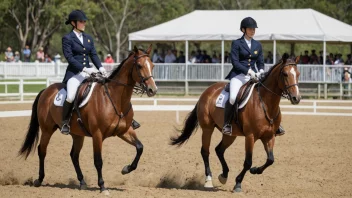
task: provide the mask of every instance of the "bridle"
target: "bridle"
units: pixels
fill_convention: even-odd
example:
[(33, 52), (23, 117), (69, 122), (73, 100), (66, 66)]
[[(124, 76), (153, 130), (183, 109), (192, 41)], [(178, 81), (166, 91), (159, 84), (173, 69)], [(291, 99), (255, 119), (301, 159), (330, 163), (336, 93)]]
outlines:
[(282, 66), (281, 66), (280, 70), (279, 79), (281, 79), (285, 87), (283, 91), (281, 88), (279, 88), (282, 92), (282, 94), (280, 95), (271, 90), (267, 87), (260, 81), (258, 83), (260, 84), (257, 86), (257, 90), (261, 105), (264, 112), (266, 118), (269, 122), (272, 125), (276, 119), (277, 119), (281, 112), (279, 107), (279, 110), (274, 118), (270, 118), (267, 113), (264, 103), (260, 94), (260, 90), (259, 87), (262, 86), (267, 90), (272, 93), (278, 96), (283, 97), (284, 97), (289, 100), (292, 97), (289, 91), (288, 90), (290, 87), (298, 85), (299, 84), (286, 85), (284, 77), (283, 72), (284, 67), (289, 66), (295, 66), (297, 67), (296, 63), (289, 63)]
[(293, 84), (289, 85), (286, 85), (285, 80), (283, 73), (283, 69), (287, 66), (293, 66), (297, 67), (296, 63), (289, 63), (282, 66), (281, 65), (279, 79), (281, 79), (285, 87), (283, 91), (281, 88), (279, 88), (282, 92), (282, 94), (280, 95), (274, 92), (267, 87), (260, 81), (258, 82), (260, 87), (261, 86), (262, 86), (270, 92), (278, 96), (283, 97), (289, 100), (290, 100), (291, 96), (290, 92), (287, 90), (290, 88), (297, 85), (298, 87), (298, 83)]
[[(142, 89), (144, 92), (147, 91), (147, 88), (146, 81), (154, 76), (150, 75), (152, 76), (143, 77), (140, 71), (140, 69), (142, 66), (136, 61), (140, 58), (145, 57), (150, 55), (147, 54), (143, 54), (139, 56), (134, 55), (134, 63), (133, 63), (136, 69), (138, 75), (140, 79), (140, 82), (137, 82), (141, 85)], [(130, 74), (131, 75), (132, 75), (133, 67), (131, 67)]]

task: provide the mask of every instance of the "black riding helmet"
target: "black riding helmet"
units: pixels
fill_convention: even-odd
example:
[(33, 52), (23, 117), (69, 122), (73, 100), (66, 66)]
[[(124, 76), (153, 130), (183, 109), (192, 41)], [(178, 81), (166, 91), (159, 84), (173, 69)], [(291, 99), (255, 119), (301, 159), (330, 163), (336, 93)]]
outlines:
[(258, 28), (257, 25), (256, 21), (252, 18), (251, 17), (247, 17), (245, 18), (241, 21), (240, 28), (241, 32), (242, 30), (242, 28)]
[(71, 23), (71, 21), (87, 21), (88, 19), (85, 14), (82, 10), (75, 10), (70, 13), (68, 18), (65, 23), (67, 25)]

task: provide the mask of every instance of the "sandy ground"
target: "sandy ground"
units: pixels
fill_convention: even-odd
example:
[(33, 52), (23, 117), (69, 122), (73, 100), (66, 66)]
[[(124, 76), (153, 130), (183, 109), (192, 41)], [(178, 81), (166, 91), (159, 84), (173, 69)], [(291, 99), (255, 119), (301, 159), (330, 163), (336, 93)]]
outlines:
[[(222, 186), (216, 178), (221, 171), (221, 166), (213, 148), (219, 143), (221, 136), (220, 132), (214, 132), (212, 141), (210, 161), (213, 174), (214, 191), (205, 191), (203, 187), (205, 178), (203, 162), (200, 154), (201, 142), (201, 130), (191, 137), (187, 144), (180, 148), (171, 147), (168, 143), (170, 135), (174, 135), (173, 128), (176, 124), (175, 112), (136, 112), (135, 118), (143, 125), (137, 130), (138, 136), (144, 145), (144, 151), (137, 170), (127, 175), (121, 175), (120, 171), (126, 165), (132, 162), (136, 152), (135, 148), (115, 137), (110, 138), (105, 141), (103, 147), (103, 177), (112, 197), (240, 197), (352, 197), (352, 175), (351, 171), (352, 157), (352, 142), (351, 117), (297, 116), (283, 116), (283, 125), (287, 131), (286, 135), (277, 138), (274, 150), (275, 163), (261, 175), (253, 175), (247, 173), (242, 184), (243, 192), (234, 194), (232, 190), (235, 183), (235, 178), (242, 168), (244, 157), (244, 138), (240, 136), (224, 155), (230, 167), (228, 183)], [(46, 175), (42, 187), (36, 188), (31, 185), (38, 176), (38, 162), (37, 151), (26, 160), (17, 157), (17, 153), (24, 138), (30, 117), (21, 117), (17, 118), (0, 118), (1, 129), (0, 136), (1, 151), (0, 156), (0, 197), (104, 197), (99, 191), (97, 183), (97, 176), (93, 161), (92, 144), (91, 138), (87, 138), (81, 153), (80, 160), (82, 170), (89, 189), (81, 192), (78, 188), (78, 181), (69, 154), (72, 142), (71, 137), (62, 135), (57, 131), (53, 136), (49, 145), (46, 160)], [(262, 165), (266, 159), (266, 155), (260, 140), (255, 145), (253, 160), (253, 166)], [(6, 109), (17, 110), (18, 104), (12, 107), (7, 104)], [(31, 109), (30, 105), (22, 105), (21, 109)], [(181, 119), (185, 117), (187, 113), (181, 113)]]

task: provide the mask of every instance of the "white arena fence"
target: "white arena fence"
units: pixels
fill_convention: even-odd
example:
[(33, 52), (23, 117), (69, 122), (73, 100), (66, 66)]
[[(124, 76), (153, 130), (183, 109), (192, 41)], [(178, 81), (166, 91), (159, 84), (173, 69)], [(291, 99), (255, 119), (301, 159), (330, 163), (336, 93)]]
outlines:
[[(301, 100), (300, 105), (291, 105), (287, 100), (282, 100), (280, 106), (283, 115), (294, 115), (317, 116), (352, 116), (352, 101), (348, 101), (344, 100), (343, 101), (335, 100)], [(149, 102), (153, 104), (145, 105), (133, 105), (134, 111), (146, 111), (150, 112), (155, 111), (168, 111), (175, 112), (176, 123), (180, 124), (180, 112), (188, 112), (192, 111), (195, 105), (198, 100), (197, 98), (132, 98), (132, 101), (148, 103)], [(21, 111), (0, 111), (0, 117), (14, 117), (31, 116), (31, 110), (23, 110)], [(158, 104), (164, 102), (193, 103), (195, 104), (187, 105), (183, 104), (177, 105), (164, 105)], [(14, 102), (0, 102), (0, 104), (15, 104), (20, 102), (12, 101)], [(33, 101), (29, 102), (29, 101), (25, 103), (32, 103)]]

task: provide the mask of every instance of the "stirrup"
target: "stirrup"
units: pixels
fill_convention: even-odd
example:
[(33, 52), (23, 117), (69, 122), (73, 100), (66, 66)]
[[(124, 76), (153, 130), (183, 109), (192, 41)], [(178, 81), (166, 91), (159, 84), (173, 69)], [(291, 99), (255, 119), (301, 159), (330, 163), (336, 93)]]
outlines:
[(231, 124), (225, 124), (223, 128), (222, 129), (222, 133), (224, 134), (231, 135), (232, 133), (232, 128)]
[(70, 133), (70, 127), (68, 123), (64, 123), (61, 128), (61, 133), (65, 135), (69, 135)]

